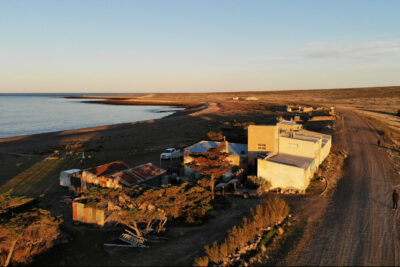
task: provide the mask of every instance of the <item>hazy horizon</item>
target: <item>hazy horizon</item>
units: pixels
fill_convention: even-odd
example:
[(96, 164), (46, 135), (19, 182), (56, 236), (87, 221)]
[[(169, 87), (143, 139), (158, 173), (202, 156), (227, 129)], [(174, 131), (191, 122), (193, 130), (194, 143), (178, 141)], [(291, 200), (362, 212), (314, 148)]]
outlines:
[(174, 94), (174, 93), (178, 94), (185, 93), (189, 94), (194, 93), (240, 93), (263, 92), (268, 92), (291, 91), (314, 90), (334, 90), (357, 89), (364, 89), (380, 87), (385, 88), (396, 87), (400, 87), (400, 85), (391, 85), (389, 86), (376, 86), (354, 87), (330, 88), (317, 88), (309, 89), (305, 88), (282, 90), (265, 90), (231, 91), (226, 90), (224, 91), (207, 91), (185, 92), (139, 92), (141, 91), (133, 92), (114, 92), (108, 91), (110, 92), (76, 92), (0, 92), (0, 95), (41, 95), (39, 94), (48, 95), (95, 95), (121, 95), (138, 94), (136, 95), (145, 94), (157, 94), (161, 93), (168, 94)]
[(173, 93), (296, 90), (352, 88), (400, 85), (400, 15), (400, 1), (381, 1), (278, 1), (184, 1), (180, 0), (156, 1), (24, 1), (1, 2), (0, 7), (0, 93), (143, 93)]

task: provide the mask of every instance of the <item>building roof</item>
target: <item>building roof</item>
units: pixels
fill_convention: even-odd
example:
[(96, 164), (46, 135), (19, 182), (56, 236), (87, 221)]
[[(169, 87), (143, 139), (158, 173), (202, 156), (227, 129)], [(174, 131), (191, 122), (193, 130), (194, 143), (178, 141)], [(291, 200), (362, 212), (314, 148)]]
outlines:
[(119, 178), (121, 182), (126, 184), (127, 185), (132, 185), (141, 183), (160, 175), (161, 175), (167, 172), (165, 170), (153, 165), (152, 163), (148, 163), (146, 164), (140, 165), (133, 168), (128, 169), (117, 172), (112, 175), (113, 178)]
[(300, 168), (306, 169), (313, 163), (314, 159), (305, 157), (297, 156), (286, 154), (277, 154), (265, 159), (268, 161), (283, 164)]
[(125, 162), (121, 161), (117, 161), (113, 162), (102, 165), (85, 170), (97, 176), (104, 176), (111, 175), (116, 172), (119, 171), (124, 170), (129, 168), (129, 167)]
[[(207, 152), (210, 148), (214, 148), (221, 144), (221, 142), (211, 141), (201, 141), (199, 142), (184, 149), (192, 153), (203, 153)], [(228, 142), (228, 147), (229, 153), (232, 153), (236, 155), (243, 156), (241, 157), (247, 156), (248, 151), (248, 147), (247, 144), (233, 143)]]
[(285, 120), (278, 122), (277, 125), (279, 124), (290, 125), (301, 125), (299, 124), (298, 124), (294, 121), (290, 121)]
[(320, 137), (324, 139), (331, 139), (331, 135), (321, 133), (307, 130), (303, 129), (302, 129), (295, 133), (297, 134), (300, 135), (305, 135), (309, 136)]
[(66, 170), (62, 172), (64, 173), (71, 174), (82, 171), (79, 169), (69, 169), (71, 170)]

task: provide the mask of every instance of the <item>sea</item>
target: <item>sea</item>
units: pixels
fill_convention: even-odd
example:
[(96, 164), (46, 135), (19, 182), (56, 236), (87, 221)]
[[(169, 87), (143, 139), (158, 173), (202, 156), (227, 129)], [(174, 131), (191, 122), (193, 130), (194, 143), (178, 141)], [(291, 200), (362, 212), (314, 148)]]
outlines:
[(114, 124), (140, 121), (144, 120), (157, 119), (167, 116), (183, 108), (163, 106), (146, 106), (93, 104), (82, 103), (83, 100), (87, 101), (87, 99), (68, 99), (64, 97), (80, 94), (0, 94), (0, 138), (59, 131)]

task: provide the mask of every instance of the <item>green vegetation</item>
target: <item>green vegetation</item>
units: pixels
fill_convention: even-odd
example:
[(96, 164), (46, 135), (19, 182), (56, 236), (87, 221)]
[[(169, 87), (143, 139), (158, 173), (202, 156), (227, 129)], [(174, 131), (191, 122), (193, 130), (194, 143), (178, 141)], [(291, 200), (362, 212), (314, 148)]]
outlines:
[(264, 199), (262, 203), (257, 206), (254, 210), (252, 209), (249, 217), (244, 217), (241, 225), (233, 227), (228, 233), (228, 237), (221, 243), (215, 242), (210, 246), (206, 244), (205, 249), (207, 256), (195, 259), (195, 265), (203, 266), (210, 263), (219, 265), (222, 264), (235, 254), (241, 254), (240, 250), (246, 247), (250, 243), (254, 242), (255, 238), (262, 236), (265, 231), (271, 227), (280, 224), (287, 216), (289, 212), (289, 207), (282, 199), (276, 196), (274, 196), (267, 199)]

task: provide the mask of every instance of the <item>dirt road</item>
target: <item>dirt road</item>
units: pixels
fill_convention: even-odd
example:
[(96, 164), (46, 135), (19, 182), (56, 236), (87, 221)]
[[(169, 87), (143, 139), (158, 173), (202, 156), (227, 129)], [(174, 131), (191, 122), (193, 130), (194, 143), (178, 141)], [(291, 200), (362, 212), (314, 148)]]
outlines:
[(295, 265), (399, 265), (400, 261), (399, 248), (398, 230), (399, 211), (391, 210), (391, 195), (393, 188), (393, 183), (390, 178), (391, 172), (391, 166), (383, 149), (377, 146), (377, 136), (374, 130), (370, 128), (366, 122), (353, 112), (344, 111), (345, 129), (338, 138), (338, 143), (346, 148), (349, 153), (348, 171), (340, 181), (329, 208), (319, 228), (309, 238), (305, 238), (299, 245), (298, 249), (288, 258), (286, 264)]

